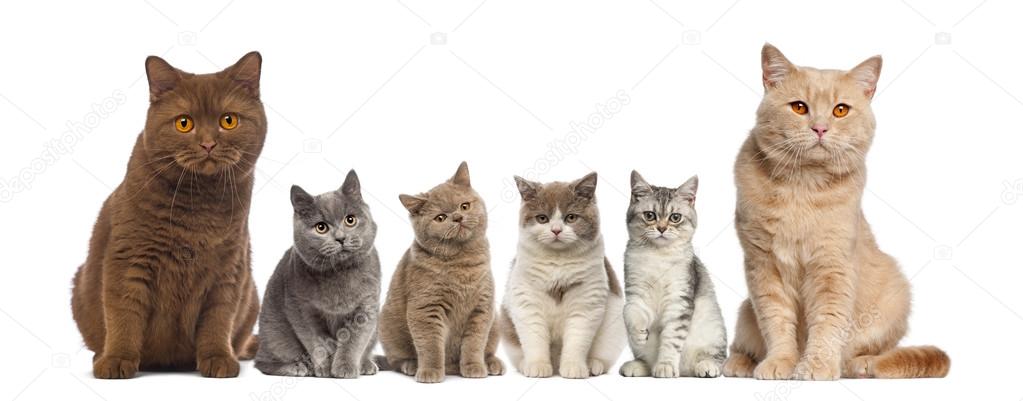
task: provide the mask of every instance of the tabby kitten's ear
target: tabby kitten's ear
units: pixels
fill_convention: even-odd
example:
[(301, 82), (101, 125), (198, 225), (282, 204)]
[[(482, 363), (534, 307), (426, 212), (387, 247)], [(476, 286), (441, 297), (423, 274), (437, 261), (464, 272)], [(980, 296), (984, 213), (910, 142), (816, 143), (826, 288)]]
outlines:
[(535, 198), (538, 192), (540, 184), (535, 182), (530, 181), (518, 176), (513, 176), (516, 183), (518, 190), (523, 201), (529, 201)]
[(769, 43), (765, 43), (762, 49), (762, 77), (765, 91), (775, 87), (783, 81), (791, 73), (796, 70), (796, 66), (789, 61), (778, 49)]
[(450, 183), (461, 186), (469, 187), (471, 186), (470, 182), (469, 173), (467, 165), (467, 162), (463, 161), (459, 166), (455, 174), (449, 180)]
[(427, 198), (421, 196), (417, 196), (401, 194), (399, 198), (404, 207), (412, 214), (418, 214), (420, 209), (426, 204)]
[(698, 176), (694, 175), (679, 187), (676, 190), (677, 193), (681, 195), (688, 200), (691, 206), (695, 204), (696, 195), (698, 187)]
[(637, 171), (633, 170), (631, 174), (631, 186), (632, 200), (636, 201), (643, 197), (651, 195), (653, 191), (651, 187)]
[(292, 185), (290, 193), (292, 206), (296, 214), (303, 216), (309, 216), (315, 209), (315, 201), (312, 195), (307, 192), (297, 185)]
[(356, 200), (362, 200), (361, 189), (361, 184), (357, 175), (354, 169), (353, 169), (348, 172), (344, 182), (337, 191)]
[(882, 65), (882, 59), (880, 55), (876, 55), (864, 61), (849, 71), (848, 75), (852, 78), (863, 88), (865, 96), (871, 100), (876, 90)]
[(159, 97), (175, 88), (182, 78), (185, 73), (175, 68), (158, 56), (150, 56), (146, 58), (145, 67), (150, 89), (150, 101), (155, 102)]
[(597, 182), (597, 175), (594, 171), (581, 178), (573, 182), (571, 185), (576, 196), (586, 199), (593, 199), (595, 194), (595, 189)]
[(233, 80), (237, 84), (242, 87), (247, 89), (253, 97), (259, 97), (259, 83), (260, 79), (262, 58), (259, 52), (253, 51), (243, 56), (233, 65), (225, 69), (222, 73)]

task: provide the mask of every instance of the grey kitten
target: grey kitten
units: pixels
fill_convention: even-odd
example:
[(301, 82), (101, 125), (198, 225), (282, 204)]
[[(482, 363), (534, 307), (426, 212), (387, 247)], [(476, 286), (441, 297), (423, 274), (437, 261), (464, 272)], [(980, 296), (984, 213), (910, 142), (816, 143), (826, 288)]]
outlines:
[(259, 348), (255, 358), (255, 367), (264, 373), (272, 375), (352, 378), (375, 374), (378, 368), (371, 359), (371, 353), (376, 343), (380, 287), (380, 266), (378, 256), (373, 244), (377, 228), (361, 195), (361, 186), (354, 170), (349, 172), (340, 189), (313, 197), (298, 186), (291, 186), (291, 200), (294, 210), (294, 246), (284, 254), (268, 284), (259, 321)]
[(719, 377), (726, 352), (726, 332), (709, 273), (698, 257), (694, 253), (691, 241), (697, 225), (695, 203), (698, 179), (694, 176), (677, 188), (650, 186), (635, 170), (632, 174), (632, 196), (626, 219), (630, 237), (625, 254), (626, 304), (624, 314), (629, 340), (635, 359), (623, 365), (620, 372), (623, 376), (677, 377), (682, 376)]

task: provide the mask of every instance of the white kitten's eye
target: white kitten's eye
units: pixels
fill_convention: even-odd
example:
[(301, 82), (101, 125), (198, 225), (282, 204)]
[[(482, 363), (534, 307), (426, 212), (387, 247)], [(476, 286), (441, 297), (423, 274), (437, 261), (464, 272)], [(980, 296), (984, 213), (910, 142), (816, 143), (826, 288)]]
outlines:
[(791, 110), (799, 115), (803, 115), (807, 114), (809, 110), (807, 105), (801, 101), (797, 101), (790, 103)]
[(353, 215), (349, 215), (345, 217), (344, 221), (346, 226), (351, 227), (355, 226), (357, 222), (357, 217)]
[(577, 220), (578, 216), (575, 214), (567, 214), (564, 219), (565, 222), (570, 224), (575, 222)]
[(319, 222), (314, 225), (314, 229), (317, 233), (321, 234), (325, 234), (329, 230), (329, 226), (325, 223), (323, 222)]
[(535, 216), (535, 220), (539, 223), (541, 224), (545, 224), (549, 222), (549, 217), (546, 215), (541, 215), (543, 214)]
[(678, 213), (673, 213), (669, 216), (669, 220), (673, 223), (679, 223), (682, 219), (682, 215)]
[(443, 222), (447, 219), (447, 215), (445, 214), (440, 214), (436, 216), (435, 215), (434, 221), (439, 222), (437, 223)]
[(646, 221), (651, 222), (655, 220), (656, 220), (656, 215), (654, 212), (650, 211), (645, 211), (647, 212), (643, 212), (643, 217)]

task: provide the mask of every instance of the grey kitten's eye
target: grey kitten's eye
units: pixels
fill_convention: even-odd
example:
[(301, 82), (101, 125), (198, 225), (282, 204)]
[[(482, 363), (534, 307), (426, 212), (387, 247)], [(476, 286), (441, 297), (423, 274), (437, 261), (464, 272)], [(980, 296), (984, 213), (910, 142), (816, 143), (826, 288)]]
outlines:
[(565, 222), (568, 223), (572, 223), (576, 221), (578, 217), (576, 214), (567, 214), (564, 219)]
[(650, 211), (645, 211), (647, 212), (643, 212), (643, 217), (646, 221), (651, 222), (655, 220), (656, 220), (656, 215), (654, 212)]
[(440, 215), (435, 216), (434, 221), (439, 222), (443, 222), (447, 219), (447, 215), (443, 214), (438, 214)]
[(353, 215), (349, 215), (345, 217), (344, 221), (346, 226), (351, 227), (355, 226), (357, 222), (357, 217)]
[(470, 209), (471, 205), (469, 202), (465, 202), (460, 205), (460, 209), (464, 211), (466, 211)]
[(682, 219), (682, 215), (678, 213), (673, 213), (669, 216), (669, 220), (673, 223), (679, 223)]
[(320, 234), (324, 234), (328, 232), (329, 227), (326, 223), (322, 222), (321, 222), (314, 224), (314, 228), (316, 232)]
[(549, 217), (546, 215), (541, 215), (543, 214), (535, 216), (536, 221), (541, 224), (546, 224), (548, 221), (549, 223)]

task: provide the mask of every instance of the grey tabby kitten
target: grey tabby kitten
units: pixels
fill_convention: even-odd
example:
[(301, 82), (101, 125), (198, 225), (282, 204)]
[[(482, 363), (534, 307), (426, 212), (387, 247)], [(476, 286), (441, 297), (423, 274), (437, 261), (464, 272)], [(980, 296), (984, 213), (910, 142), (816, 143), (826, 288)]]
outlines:
[(362, 197), (358, 178), (354, 170), (349, 172), (340, 189), (313, 197), (298, 186), (291, 187), (291, 199), (294, 210), (294, 246), (284, 254), (268, 284), (259, 321), (259, 348), (255, 358), (255, 367), (264, 373), (274, 375), (350, 378), (375, 374), (378, 368), (370, 357), (376, 342), (380, 287), (380, 265), (374, 242), (377, 228)]
[(650, 376), (666, 378), (682, 376), (715, 377), (720, 375), (726, 351), (726, 336), (725, 327), (708, 272), (694, 252), (691, 241), (697, 225), (695, 202), (698, 179), (694, 176), (677, 188), (650, 186), (636, 171), (632, 172), (632, 195), (627, 217), (627, 224), (630, 236), (625, 255), (625, 282), (626, 302), (624, 314), (629, 340), (635, 359), (623, 365), (620, 372), (623, 376)]

